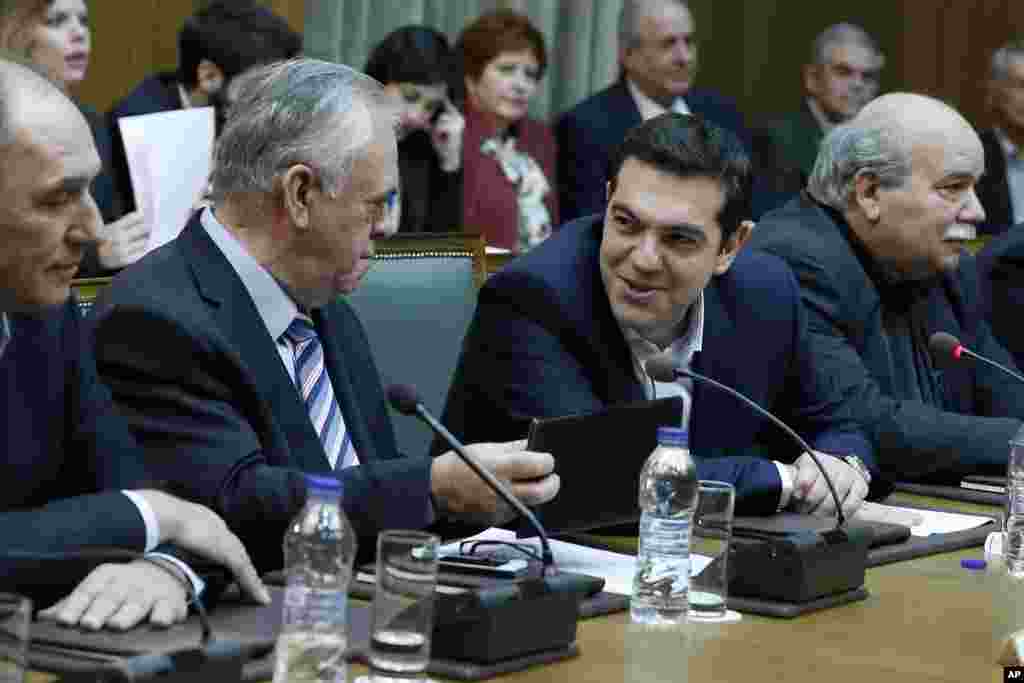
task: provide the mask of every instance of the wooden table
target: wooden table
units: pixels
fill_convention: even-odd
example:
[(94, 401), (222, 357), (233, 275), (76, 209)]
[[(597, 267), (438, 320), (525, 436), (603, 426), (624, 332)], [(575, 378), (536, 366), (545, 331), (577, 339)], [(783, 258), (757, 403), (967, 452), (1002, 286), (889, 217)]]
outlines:
[[(1024, 587), (1012, 591), (1009, 579), (997, 571), (971, 571), (960, 568), (960, 559), (982, 557), (980, 547), (868, 569), (866, 584), (871, 594), (867, 600), (791, 619), (777, 619), (744, 614), (741, 623), (722, 625), (690, 625), (680, 630), (652, 630), (631, 625), (627, 612), (581, 621), (578, 629), (579, 658), (502, 677), (496, 680), (520, 683), (623, 681), (642, 683), (668, 681), (777, 681), (785, 683), (851, 681), (871, 683), (972, 683), (976, 681), (1002, 681), (1002, 669), (996, 665), (997, 633), (1024, 627)], [(988, 507), (898, 494), (886, 502), (907, 502), (953, 508), (966, 512), (994, 512)], [(32, 673), (29, 683), (43, 683), (53, 678)], [(352, 666), (351, 678), (366, 671), (360, 666)]]

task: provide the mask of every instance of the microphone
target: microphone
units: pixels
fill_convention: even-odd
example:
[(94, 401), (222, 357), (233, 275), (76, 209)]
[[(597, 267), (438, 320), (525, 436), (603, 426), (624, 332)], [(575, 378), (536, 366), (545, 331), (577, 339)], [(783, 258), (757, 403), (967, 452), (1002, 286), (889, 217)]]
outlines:
[(532, 511), (514, 496), (505, 484), (499, 480), (474, 457), (465, 448), (425, 407), (415, 389), (411, 385), (393, 384), (386, 388), (386, 394), (390, 405), (403, 415), (417, 417), (427, 424), (437, 435), (441, 436), (466, 464), (479, 476), (508, 504), (519, 514), (526, 519), (533, 530), (537, 532), (542, 548), (543, 575), (548, 576), (558, 574), (546, 531)]
[(928, 344), (929, 350), (937, 364), (943, 367), (949, 367), (957, 361), (962, 360), (964, 356), (995, 368), (1019, 381), (1024, 382), (1024, 376), (1006, 366), (978, 354), (963, 346), (958, 338), (946, 332), (940, 331), (930, 335)]
[(829, 475), (821, 464), (810, 445), (791, 428), (780, 419), (740, 392), (711, 378), (691, 370), (677, 367), (671, 357), (662, 354), (649, 359), (644, 366), (649, 377), (659, 382), (672, 383), (680, 376), (685, 376), (708, 384), (738, 399), (757, 413), (767, 418), (793, 439), (811, 458), (823, 476), (836, 508), (837, 516), (837, 529), (843, 526), (845, 521), (840, 501)]
[[(159, 678), (163, 683), (188, 682), (222, 683), (242, 680), (242, 664), (252, 654), (251, 649), (234, 640), (215, 640), (206, 609), (191, 583), (186, 580), (190, 601), (195, 608), (201, 631), (199, 647), (151, 654), (145, 654), (128, 657), (113, 665), (108, 664), (93, 672), (99, 681), (141, 681)], [(0, 558), (10, 561), (38, 564), (82, 562), (90, 564), (142, 560), (145, 554), (121, 548), (98, 546), (75, 551), (59, 552), (42, 552), (12, 549), (0, 551)]]
[(546, 531), (532, 511), (521, 502), (456, 439), (424, 406), (414, 387), (395, 383), (387, 387), (386, 395), (391, 406), (401, 414), (419, 418), (449, 445), (451, 449), (536, 531), (542, 547), (542, 570), (540, 578), (529, 578), (487, 586), (463, 595), (436, 597), (435, 622), (431, 650), (439, 656), (455, 659), (466, 659), (487, 664), (542, 651), (568, 647), (575, 642), (580, 601), (585, 593), (598, 588), (591, 577), (557, 571)]

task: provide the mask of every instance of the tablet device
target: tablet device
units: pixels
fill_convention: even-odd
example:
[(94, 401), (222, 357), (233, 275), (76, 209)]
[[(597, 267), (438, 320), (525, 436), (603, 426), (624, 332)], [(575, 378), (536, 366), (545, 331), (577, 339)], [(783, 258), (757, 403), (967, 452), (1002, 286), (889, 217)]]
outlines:
[[(640, 516), (638, 505), (638, 483), (641, 470), (647, 458), (657, 445), (657, 427), (680, 425), (683, 406), (680, 396), (616, 405), (595, 413), (554, 418), (537, 418), (532, 421), (527, 446), (529, 450), (551, 453), (555, 460), (555, 471), (560, 475), (561, 487), (554, 499), (536, 509), (541, 522), (549, 533), (575, 532), (638, 521)], [(519, 529), (520, 536), (532, 536), (536, 533), (524, 526)]]

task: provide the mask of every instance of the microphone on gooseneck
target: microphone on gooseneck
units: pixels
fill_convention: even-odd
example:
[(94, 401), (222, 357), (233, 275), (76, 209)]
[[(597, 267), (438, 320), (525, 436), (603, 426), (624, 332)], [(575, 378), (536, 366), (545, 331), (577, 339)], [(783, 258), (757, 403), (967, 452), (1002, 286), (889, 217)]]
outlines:
[(662, 354), (649, 359), (645, 364), (645, 370), (650, 378), (659, 382), (672, 383), (682, 376), (706, 383), (736, 398), (757, 413), (767, 418), (781, 429), (797, 443), (803, 451), (809, 455), (823, 476), (835, 505), (837, 514), (837, 529), (843, 526), (845, 521), (840, 500), (828, 474), (821, 464), (810, 445), (791, 428), (780, 419), (740, 392), (711, 378), (688, 369), (677, 367), (673, 359), (669, 356)]
[(928, 346), (933, 358), (940, 367), (947, 367), (967, 357), (997, 369), (1019, 381), (1024, 382), (1024, 376), (1008, 367), (978, 354), (963, 346), (958, 338), (949, 333), (940, 331), (930, 335)]
[(403, 415), (416, 417), (424, 422), (451, 447), (470, 468), (487, 483), (490, 488), (528, 522), (540, 539), (542, 554), (543, 574), (548, 577), (557, 574), (557, 570), (546, 532), (532, 511), (514, 496), (505, 484), (500, 481), (477, 460), (424, 406), (415, 388), (404, 384), (394, 384), (387, 387), (386, 394), (390, 405)]

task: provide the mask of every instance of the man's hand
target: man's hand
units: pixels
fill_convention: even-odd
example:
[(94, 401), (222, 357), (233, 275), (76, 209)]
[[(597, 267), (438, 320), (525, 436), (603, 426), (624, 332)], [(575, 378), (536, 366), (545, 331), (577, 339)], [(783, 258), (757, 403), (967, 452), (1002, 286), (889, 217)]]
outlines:
[[(835, 505), (825, 480), (809, 454), (805, 454), (795, 461), (794, 487), (790, 507), (799, 512), (822, 516), (831, 516), (836, 515)], [(868, 484), (860, 473), (840, 458), (816, 451), (819, 460), (831, 479), (841, 504), (844, 515), (848, 517), (854, 514), (861, 504), (868, 492)]]
[(103, 226), (103, 238), (98, 247), (98, 255), (100, 264), (106, 269), (118, 269), (123, 268), (137, 261), (145, 254), (151, 231), (151, 227), (143, 214), (139, 210), (126, 215), (114, 222)]
[[(446, 513), (462, 520), (488, 524), (501, 524), (513, 518), (514, 513), (481, 478), (452, 452), (447, 452), (434, 460), (432, 467), (431, 485), (434, 498)], [(551, 454), (525, 451), (525, 440), (505, 443), (484, 443), (467, 446), (469, 452), (500, 480), (509, 485), (514, 495), (526, 505), (537, 505), (549, 501), (557, 494), (560, 484), (559, 476), (553, 473), (554, 460)]]
[(91, 630), (98, 630), (104, 627), (120, 630), (132, 628), (146, 618), (155, 625), (166, 627), (185, 619), (188, 613), (186, 583), (168, 570), (144, 559), (126, 564), (105, 564), (96, 568), (65, 598), (39, 614), (40, 618), (56, 621), (67, 626), (79, 626)]
[(244, 592), (263, 604), (269, 604), (272, 598), (258, 575), (241, 541), (218, 515), (206, 507), (179, 499), (159, 491), (145, 490), (138, 492), (150, 505), (157, 518), (161, 536), (160, 541), (174, 543), (203, 557), (227, 568), (232, 572)]

